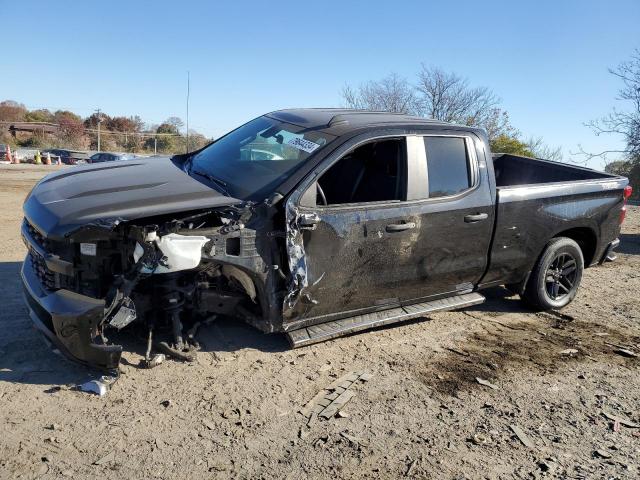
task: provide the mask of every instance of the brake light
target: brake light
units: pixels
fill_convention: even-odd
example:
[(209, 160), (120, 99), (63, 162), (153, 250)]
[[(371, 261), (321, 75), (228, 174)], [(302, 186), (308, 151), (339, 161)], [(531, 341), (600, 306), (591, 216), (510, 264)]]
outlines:
[(632, 193), (633, 190), (631, 185), (627, 185), (623, 190), (623, 205), (620, 212), (619, 224), (622, 224), (624, 222), (626, 215), (626, 207), (627, 199), (631, 197)]

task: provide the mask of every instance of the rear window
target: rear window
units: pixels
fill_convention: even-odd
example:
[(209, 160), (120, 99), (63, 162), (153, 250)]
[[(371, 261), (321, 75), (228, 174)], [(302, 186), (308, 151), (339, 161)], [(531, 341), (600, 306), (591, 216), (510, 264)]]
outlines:
[(429, 198), (435, 198), (454, 195), (469, 188), (471, 183), (468, 158), (465, 140), (460, 137), (424, 137), (428, 171)]

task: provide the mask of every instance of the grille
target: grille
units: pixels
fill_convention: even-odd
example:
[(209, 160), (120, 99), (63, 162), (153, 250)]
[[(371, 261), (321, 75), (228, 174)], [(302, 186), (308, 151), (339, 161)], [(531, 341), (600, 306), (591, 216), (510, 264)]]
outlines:
[(32, 250), (29, 254), (30, 261), (33, 269), (36, 275), (39, 279), (43, 287), (44, 287), (48, 290), (54, 290), (59, 288), (59, 281), (56, 273), (49, 270), (44, 259), (40, 255), (33, 251)]
[(46, 238), (25, 219), (25, 225), (29, 233), (34, 240), (41, 247), (46, 251), (48, 251), (48, 242)]

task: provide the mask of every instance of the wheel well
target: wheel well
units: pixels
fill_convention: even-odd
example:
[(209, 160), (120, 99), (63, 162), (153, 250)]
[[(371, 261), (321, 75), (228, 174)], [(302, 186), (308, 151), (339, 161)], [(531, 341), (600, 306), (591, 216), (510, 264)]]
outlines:
[(583, 255), (585, 268), (589, 266), (593, 261), (597, 245), (597, 237), (595, 233), (592, 229), (585, 227), (580, 227), (567, 230), (556, 234), (555, 237), (566, 237), (575, 241), (579, 246)]

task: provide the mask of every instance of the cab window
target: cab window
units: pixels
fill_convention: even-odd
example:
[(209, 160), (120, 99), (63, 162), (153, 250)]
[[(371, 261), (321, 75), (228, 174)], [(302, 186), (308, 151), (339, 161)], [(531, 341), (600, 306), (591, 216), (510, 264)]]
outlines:
[(429, 198), (435, 198), (454, 195), (471, 187), (471, 174), (466, 143), (463, 137), (445, 137), (429, 136), (424, 138), (428, 173)]
[(388, 201), (400, 201), (406, 199), (406, 138), (390, 138), (372, 141), (359, 146), (342, 157), (323, 174), (318, 181), (316, 205), (334, 205), (360, 203)]

